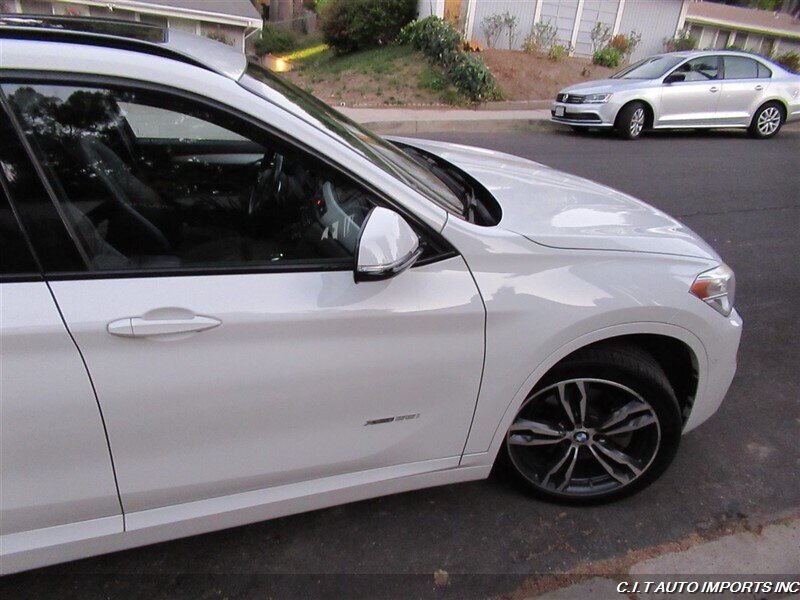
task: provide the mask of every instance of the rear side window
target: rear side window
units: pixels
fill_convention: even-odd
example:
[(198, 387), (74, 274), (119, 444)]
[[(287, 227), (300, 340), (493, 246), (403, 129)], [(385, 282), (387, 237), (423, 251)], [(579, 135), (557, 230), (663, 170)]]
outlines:
[(765, 70), (767, 69), (752, 59), (744, 57), (724, 56), (725, 75), (725, 79), (754, 79), (764, 75), (759, 75), (759, 67)]
[(758, 63), (758, 77), (761, 78), (771, 78), (772, 72), (769, 68), (764, 65), (760, 63)]

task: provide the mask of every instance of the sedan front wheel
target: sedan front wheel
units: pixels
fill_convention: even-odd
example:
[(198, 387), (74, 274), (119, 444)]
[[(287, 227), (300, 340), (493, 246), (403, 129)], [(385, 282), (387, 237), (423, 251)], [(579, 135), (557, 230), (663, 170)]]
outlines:
[(554, 369), (524, 402), (506, 435), (505, 451), (515, 475), (535, 494), (545, 499), (574, 504), (588, 504), (604, 502), (628, 495), (649, 485), (667, 468), (677, 451), (682, 424), (679, 406), (667, 377), (651, 356), (635, 347), (618, 345), (582, 350)]
[(622, 139), (631, 140), (638, 139), (641, 135), (645, 128), (647, 115), (644, 105), (640, 102), (633, 102), (623, 107), (618, 114), (615, 123), (615, 128), (618, 134)]

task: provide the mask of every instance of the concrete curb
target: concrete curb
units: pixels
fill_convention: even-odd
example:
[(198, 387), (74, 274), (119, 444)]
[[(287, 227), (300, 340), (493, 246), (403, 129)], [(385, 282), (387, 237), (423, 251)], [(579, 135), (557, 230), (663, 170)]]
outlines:
[(515, 119), (468, 120), (446, 120), (430, 121), (420, 120), (363, 122), (362, 124), (376, 133), (397, 135), (423, 133), (463, 132), (501, 132), (524, 131), (552, 131), (560, 129), (565, 130), (566, 126), (560, 125), (545, 119), (530, 118), (526, 119)]

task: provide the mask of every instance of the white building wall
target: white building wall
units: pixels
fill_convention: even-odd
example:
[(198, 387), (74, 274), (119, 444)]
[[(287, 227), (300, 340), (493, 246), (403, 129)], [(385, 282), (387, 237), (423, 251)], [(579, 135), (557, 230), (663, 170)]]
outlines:
[[(513, 49), (520, 49), (524, 39), (531, 33), (537, 0), (472, 0), (475, 4), (475, 14), (472, 35), (467, 35), (481, 44), (486, 45), (486, 40), (482, 30), (482, 23), (485, 18), (498, 14), (509, 13), (517, 16), (516, 42)], [(497, 44), (498, 48), (508, 49), (508, 37), (505, 33), (500, 38)]]
[(540, 22), (550, 23), (557, 28), (557, 38), (559, 43), (566, 45), (571, 43), (573, 33), (579, 4), (579, 0), (542, 0), (542, 4)]
[(585, 0), (582, 12), (581, 21), (575, 46), (575, 54), (587, 56), (592, 54), (592, 48), (591, 33), (597, 23), (599, 22), (610, 27), (612, 31), (615, 24), (618, 10), (620, 4), (619, 0)]
[(684, 0), (627, 0), (624, 6), (619, 33), (629, 33), (632, 29), (642, 33), (642, 42), (630, 58), (634, 61), (664, 51), (664, 39), (672, 38), (675, 34), (679, 27)]

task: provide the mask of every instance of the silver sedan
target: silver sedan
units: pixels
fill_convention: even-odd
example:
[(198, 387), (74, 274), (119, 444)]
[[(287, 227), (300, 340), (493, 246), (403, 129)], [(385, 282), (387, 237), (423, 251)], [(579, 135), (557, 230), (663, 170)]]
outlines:
[(578, 130), (589, 128), (613, 128), (625, 139), (637, 139), (645, 129), (689, 128), (747, 128), (751, 135), (758, 138), (774, 137), (785, 122), (800, 119), (800, 75), (793, 74), (771, 61), (750, 53), (729, 51), (694, 51), (671, 53), (653, 56), (628, 67), (608, 79), (585, 82), (568, 87), (559, 92), (551, 111), (552, 121), (569, 125)]

